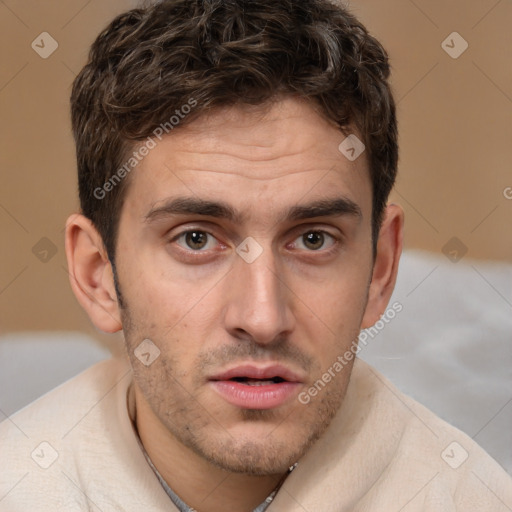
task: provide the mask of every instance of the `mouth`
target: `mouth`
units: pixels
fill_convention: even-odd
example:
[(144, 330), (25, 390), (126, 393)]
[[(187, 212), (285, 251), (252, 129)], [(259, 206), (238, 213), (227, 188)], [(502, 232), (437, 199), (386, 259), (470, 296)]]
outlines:
[(225, 401), (239, 408), (248, 409), (271, 409), (276, 408), (284, 404), (295, 394), (304, 380), (300, 375), (281, 365), (275, 365), (264, 367), (258, 367), (251, 365), (243, 365), (231, 369), (209, 379), (209, 384)]
[(286, 380), (278, 376), (277, 376), (267, 380), (261, 379), (253, 379), (246, 377), (236, 377), (229, 380), (234, 382), (238, 382), (250, 386), (263, 386), (267, 385), (278, 384), (282, 382), (287, 382)]

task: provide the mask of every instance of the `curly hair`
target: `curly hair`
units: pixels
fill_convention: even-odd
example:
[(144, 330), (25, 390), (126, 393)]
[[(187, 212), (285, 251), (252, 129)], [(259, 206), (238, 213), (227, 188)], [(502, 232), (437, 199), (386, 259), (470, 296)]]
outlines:
[(119, 218), (129, 179), (118, 180), (99, 196), (96, 191), (112, 180), (134, 150), (160, 126), (187, 105), (195, 105), (186, 116), (180, 115), (179, 124), (166, 123), (167, 128), (179, 128), (212, 109), (240, 104), (265, 105), (284, 95), (304, 98), (315, 104), (326, 118), (334, 122), (343, 132), (354, 125), (365, 143), (372, 186), (372, 230), (374, 250), (385, 206), (396, 176), (398, 158), (397, 127), (395, 105), (389, 83), (390, 68), (386, 51), (358, 20), (343, 7), (328, 0), (163, 0), (119, 15), (103, 30), (92, 45), (87, 63), (73, 83), (71, 98), (72, 126), (76, 144), (80, 206), (83, 214), (91, 220), (101, 236), (110, 260), (114, 261)]

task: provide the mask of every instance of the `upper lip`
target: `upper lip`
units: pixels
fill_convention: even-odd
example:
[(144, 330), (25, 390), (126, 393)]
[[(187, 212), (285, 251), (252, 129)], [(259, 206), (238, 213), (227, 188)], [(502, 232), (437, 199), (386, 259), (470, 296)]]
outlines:
[(223, 380), (227, 380), (238, 377), (243, 377), (253, 379), (269, 380), (275, 377), (279, 377), (290, 382), (302, 382), (303, 378), (299, 374), (288, 368), (280, 364), (274, 364), (262, 367), (259, 367), (252, 364), (244, 364), (233, 367), (211, 377), (209, 380), (219, 381)]

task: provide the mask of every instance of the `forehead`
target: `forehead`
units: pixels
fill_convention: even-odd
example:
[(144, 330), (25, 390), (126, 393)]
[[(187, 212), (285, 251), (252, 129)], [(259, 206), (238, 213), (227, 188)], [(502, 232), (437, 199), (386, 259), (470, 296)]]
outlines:
[(171, 196), (184, 195), (229, 202), (242, 209), (276, 209), (276, 202), (296, 204), (302, 198), (309, 200), (322, 199), (327, 195), (343, 195), (358, 204), (363, 212), (368, 206), (371, 210), (371, 186), (365, 153), (352, 162), (340, 152), (339, 147), (346, 137), (339, 128), (319, 114), (311, 104), (301, 100), (288, 98), (268, 106), (264, 110), (251, 107), (233, 107), (217, 110), (208, 115), (204, 115), (163, 137), (137, 166), (133, 173), (124, 206), (140, 215)]

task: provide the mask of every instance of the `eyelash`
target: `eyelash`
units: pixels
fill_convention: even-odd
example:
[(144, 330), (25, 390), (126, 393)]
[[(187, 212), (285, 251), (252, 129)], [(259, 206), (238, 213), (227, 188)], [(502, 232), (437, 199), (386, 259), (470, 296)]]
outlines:
[[(331, 246), (326, 249), (321, 248), (317, 250), (300, 249), (301, 251), (312, 254), (319, 253), (317, 254), (328, 255), (337, 249), (340, 242), (340, 238), (323, 229), (310, 229), (303, 231), (294, 238), (291, 243), (295, 243), (300, 238), (307, 234), (312, 233), (321, 234), (328, 239), (331, 239)], [(215, 239), (220, 246), (227, 247), (226, 245), (221, 243), (212, 233), (204, 229), (198, 229), (190, 228), (177, 234), (169, 241), (172, 243), (176, 243), (179, 239), (184, 237), (188, 234), (196, 232), (204, 234)], [(178, 245), (182, 250), (191, 255), (199, 255), (202, 253), (208, 253), (213, 249), (207, 250), (200, 249), (196, 250)], [(286, 246), (291, 245), (288, 242)], [(326, 240), (325, 243), (329, 243)]]

